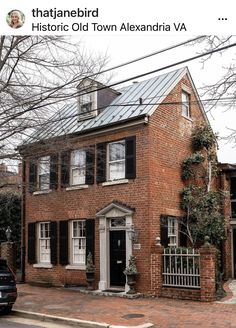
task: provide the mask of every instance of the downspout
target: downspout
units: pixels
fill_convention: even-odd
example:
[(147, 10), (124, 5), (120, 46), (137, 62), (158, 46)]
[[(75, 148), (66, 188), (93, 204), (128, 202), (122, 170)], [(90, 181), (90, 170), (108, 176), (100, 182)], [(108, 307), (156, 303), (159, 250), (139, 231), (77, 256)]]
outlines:
[(21, 210), (21, 276), (20, 283), (24, 283), (25, 281), (25, 210), (26, 182), (26, 164), (24, 158), (22, 161), (22, 196), (21, 205), (22, 203)]

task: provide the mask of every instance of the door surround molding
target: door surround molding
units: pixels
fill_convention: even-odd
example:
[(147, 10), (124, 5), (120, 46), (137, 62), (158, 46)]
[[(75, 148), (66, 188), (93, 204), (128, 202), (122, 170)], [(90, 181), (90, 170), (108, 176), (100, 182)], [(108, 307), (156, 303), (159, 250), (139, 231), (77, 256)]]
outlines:
[[(120, 230), (126, 230), (126, 265), (128, 265), (129, 259), (132, 254), (132, 242), (129, 238), (128, 233), (132, 225), (133, 221), (133, 216), (134, 210), (122, 204), (116, 202), (112, 202), (104, 208), (98, 212), (97, 212), (96, 216), (99, 220), (99, 229), (100, 251), (100, 273), (99, 290), (107, 290), (110, 286), (110, 264), (109, 243), (110, 221), (111, 219), (124, 217), (126, 222), (125, 226), (118, 228)], [(125, 287), (126, 292), (130, 289), (126, 282)]]

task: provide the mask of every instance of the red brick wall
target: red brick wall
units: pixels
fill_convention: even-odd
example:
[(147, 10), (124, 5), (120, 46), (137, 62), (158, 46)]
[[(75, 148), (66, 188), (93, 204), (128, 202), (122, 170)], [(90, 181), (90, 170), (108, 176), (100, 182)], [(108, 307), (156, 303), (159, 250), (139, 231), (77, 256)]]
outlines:
[[(128, 184), (104, 187), (94, 184), (87, 189), (67, 191), (59, 186), (58, 190), (45, 195), (33, 195), (26, 193), (26, 237), (27, 235), (27, 223), (36, 221), (94, 218), (96, 222), (95, 231), (96, 231), (95, 250), (96, 280), (99, 281), (99, 244), (98, 221), (95, 216), (96, 212), (114, 200), (122, 202), (135, 209), (133, 220), (134, 224), (140, 229), (139, 241), (142, 249), (132, 251), (137, 258), (137, 266), (140, 273), (137, 286), (138, 291), (146, 293), (151, 292), (151, 279), (150, 274), (151, 254), (150, 250), (156, 237), (160, 235), (160, 214), (181, 215), (179, 194), (183, 186), (180, 175), (180, 166), (183, 159), (191, 153), (190, 140), (192, 121), (202, 120), (203, 116), (198, 106), (193, 92), (191, 92), (191, 121), (181, 116), (181, 92), (183, 84), (191, 90), (191, 85), (187, 78), (183, 78), (165, 99), (163, 103), (178, 103), (174, 105), (160, 105), (155, 112), (149, 119), (149, 124), (129, 128), (104, 135), (89, 137), (79, 137), (55, 143), (51, 148), (58, 149), (69, 147), (74, 149), (102, 142), (107, 142), (121, 139), (130, 136), (136, 135), (137, 160), (136, 165), (137, 174), (136, 179), (130, 180)], [(69, 271), (59, 265), (49, 269), (37, 269), (26, 263), (26, 281), (39, 280), (50, 281), (54, 284), (63, 284), (67, 282), (85, 284), (85, 272)]]

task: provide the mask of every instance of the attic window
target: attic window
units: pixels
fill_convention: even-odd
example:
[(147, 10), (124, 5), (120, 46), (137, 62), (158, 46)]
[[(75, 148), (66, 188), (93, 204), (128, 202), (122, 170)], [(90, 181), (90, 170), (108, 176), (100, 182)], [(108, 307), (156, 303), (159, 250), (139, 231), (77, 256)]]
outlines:
[(78, 119), (79, 121), (88, 119), (93, 117), (97, 115), (97, 95), (98, 97), (97, 88), (97, 82), (89, 79), (87, 79), (84, 81), (78, 86), (78, 90), (79, 94), (78, 99)]
[(190, 96), (187, 92), (183, 91), (182, 92), (182, 116), (189, 118), (190, 116)]
[(84, 94), (80, 96), (79, 102), (80, 110), (80, 114), (87, 114), (92, 112), (93, 108), (93, 103), (92, 94), (90, 93), (88, 94)]

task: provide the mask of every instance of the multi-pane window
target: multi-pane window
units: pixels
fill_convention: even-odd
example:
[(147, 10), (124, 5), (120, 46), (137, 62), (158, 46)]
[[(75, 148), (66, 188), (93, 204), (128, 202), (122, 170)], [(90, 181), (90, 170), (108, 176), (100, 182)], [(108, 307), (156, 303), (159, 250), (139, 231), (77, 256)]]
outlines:
[(86, 250), (86, 235), (85, 220), (75, 220), (77, 221), (72, 221), (72, 260), (73, 264), (85, 264)]
[(190, 95), (186, 92), (182, 91), (182, 115), (186, 117), (190, 117)]
[(114, 180), (121, 179), (125, 178), (125, 140), (121, 140), (121, 141), (110, 143), (108, 145), (108, 180)]
[(39, 189), (42, 190), (49, 189), (50, 185), (50, 156), (44, 156), (46, 157), (42, 157), (39, 159), (38, 172), (38, 179), (39, 179), (38, 183), (39, 185)]
[(176, 218), (168, 217), (168, 234), (169, 242), (168, 246), (177, 246), (178, 242), (177, 238), (178, 234), (178, 223)]
[(39, 262), (42, 263), (49, 263), (51, 262), (51, 258), (50, 239), (50, 223), (48, 222), (44, 222), (46, 223), (39, 223)]
[(92, 93), (88, 93), (88, 94), (81, 95), (79, 99), (80, 112), (81, 114), (90, 113), (92, 110)]
[(86, 152), (83, 150), (76, 150), (71, 153), (71, 185), (78, 185), (85, 184), (86, 168)]

